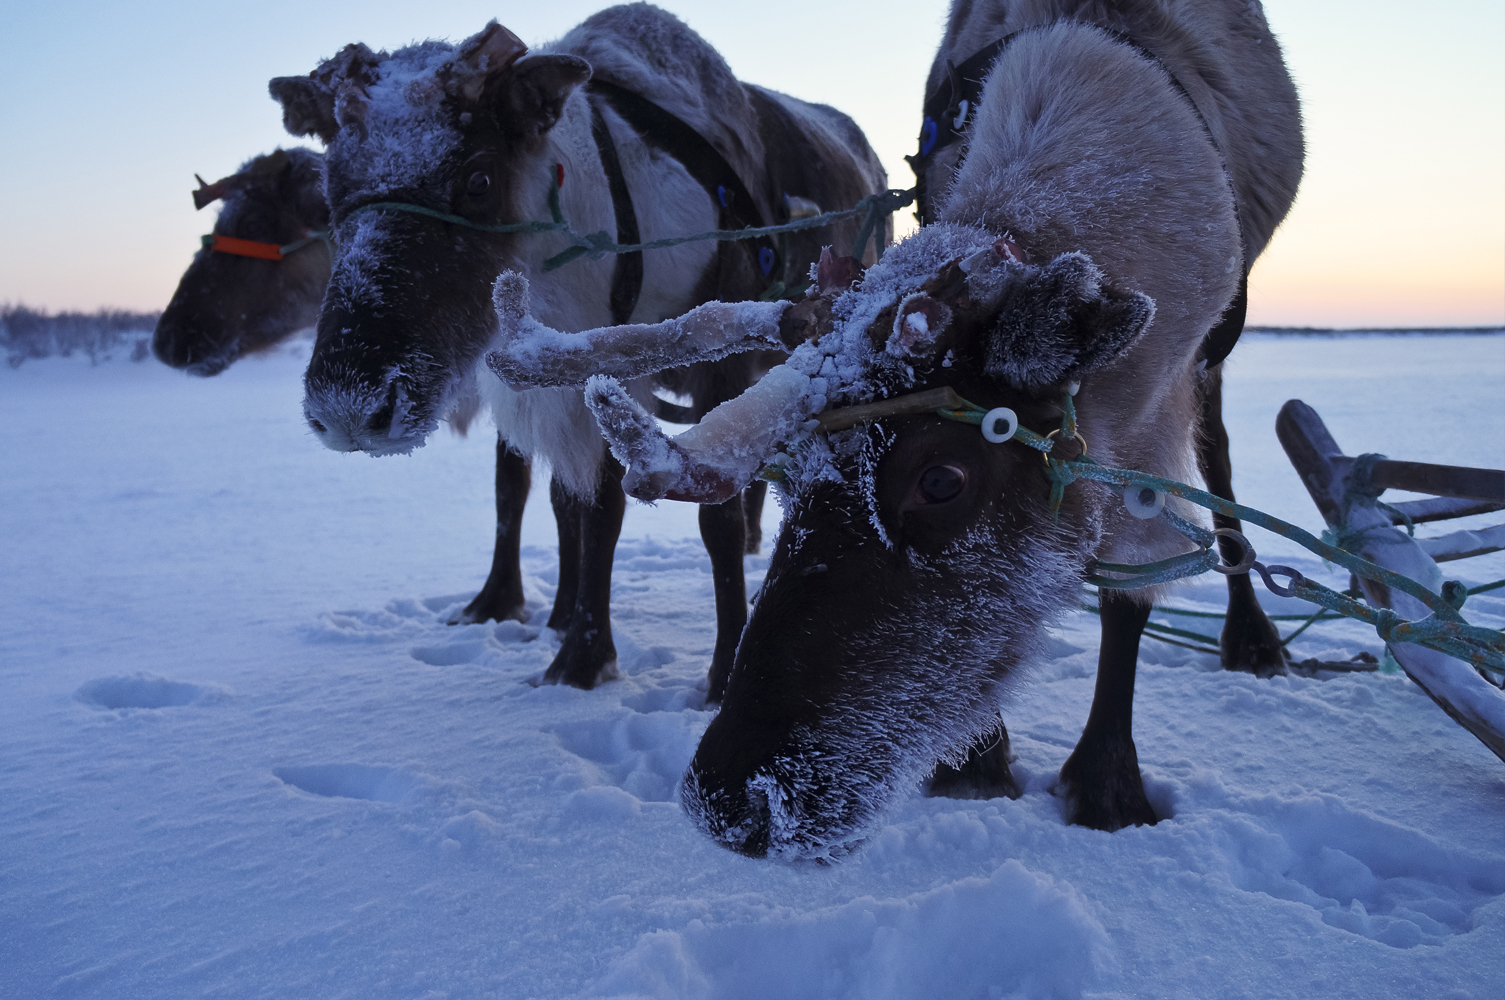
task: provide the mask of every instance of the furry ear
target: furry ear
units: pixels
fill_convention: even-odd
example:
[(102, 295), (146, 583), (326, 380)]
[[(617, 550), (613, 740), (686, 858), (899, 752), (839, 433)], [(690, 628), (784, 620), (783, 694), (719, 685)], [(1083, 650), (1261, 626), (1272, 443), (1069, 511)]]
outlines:
[(529, 123), (537, 134), (545, 133), (556, 124), (562, 112), (563, 105), (575, 88), (589, 80), (593, 69), (584, 59), (569, 55), (544, 54), (523, 58), (514, 64), (513, 71), (505, 81), (501, 98), (511, 118), (516, 121)]
[(1141, 338), (1148, 328), (1155, 313), (1154, 301), (1142, 293), (1121, 291), (1106, 286), (1103, 273), (1083, 252), (1062, 254), (1044, 267), (1012, 266), (999, 303), (997, 316), (986, 335), (984, 372), (1005, 379), (1016, 388), (1041, 388), (1079, 379), (1112, 362)]
[(333, 142), (340, 129), (336, 114), (336, 96), (342, 84), (368, 85), (375, 80), (374, 68), (385, 58), (385, 53), (374, 53), (363, 44), (355, 43), (346, 46), (334, 57), (323, 62), (316, 70), (304, 77), (277, 77), (269, 82), (268, 89), (271, 97), (282, 105), (284, 126), (289, 133), (298, 136), (315, 136), (327, 145)]
[(267, 86), (272, 97), (282, 105), (284, 126), (289, 133), (296, 136), (315, 136), (326, 144), (332, 143), (338, 132), (334, 111), (334, 92), (310, 77), (281, 77), (272, 79)]

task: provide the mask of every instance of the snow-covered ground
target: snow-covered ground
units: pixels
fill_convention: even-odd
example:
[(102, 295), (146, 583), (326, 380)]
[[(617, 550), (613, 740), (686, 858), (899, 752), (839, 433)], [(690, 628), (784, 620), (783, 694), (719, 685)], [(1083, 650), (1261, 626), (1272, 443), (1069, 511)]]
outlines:
[[(1063, 623), (1021, 697), (1004, 710), (1028, 792), (1017, 802), (906, 798), (859, 852), (837, 866), (787, 865), (736, 857), (696, 833), (676, 806), (675, 785), (709, 719), (698, 691), (714, 641), (709, 567), (687, 506), (631, 507), (615, 564), (614, 619), (624, 678), (593, 692), (529, 686), (557, 645), (538, 625), (445, 626), (446, 614), (478, 588), (489, 561), (491, 439), (442, 435), (412, 457), (375, 460), (323, 451), (299, 419), (301, 357), (289, 350), (199, 381), (154, 365), (52, 359), (0, 373), (0, 981), (0, 997), (1211, 997), (1500, 998), (1505, 980), (1505, 767), (1399, 674), (1259, 679), (1218, 671), (1209, 656), (1146, 641), (1135, 712), (1140, 759), (1163, 822), (1110, 835), (1067, 826), (1048, 788), (1085, 720), (1095, 663), (1096, 619), (1081, 613)], [(1275, 411), (1291, 396), (1314, 404), (1348, 452), (1505, 467), (1505, 337), (1250, 338), (1230, 363), (1228, 406), (1240, 499), (1315, 529), (1320, 522), (1272, 434)], [(552, 521), (539, 477), (522, 550), (530, 603), (541, 624), (556, 578)], [(1336, 659), (1381, 648), (1371, 630), (1345, 623), (1318, 626), (1296, 641), (1297, 655)], [(1347, 583), (1298, 549), (1255, 531), (1262, 553), (1340, 587)], [(1470, 585), (1505, 576), (1505, 556), (1450, 566)], [(1469, 599), (1470, 619), (1500, 627), (1505, 591)], [(1220, 583), (1188, 585), (1178, 603), (1216, 610)], [(767, 556), (747, 559), (751, 589)]]

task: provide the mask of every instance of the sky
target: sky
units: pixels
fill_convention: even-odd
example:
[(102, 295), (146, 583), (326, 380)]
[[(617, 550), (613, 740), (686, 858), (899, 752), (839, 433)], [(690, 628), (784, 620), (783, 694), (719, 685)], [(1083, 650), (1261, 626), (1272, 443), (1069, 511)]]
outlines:
[[(6, 4), (0, 14), (0, 37), (8, 42), (0, 68), (0, 192), (0, 300), (51, 309), (162, 308), (212, 220), (209, 209), (195, 214), (189, 195), (196, 172), (213, 181), (256, 153), (299, 142), (286, 135), (265, 84), (273, 76), (303, 74), (351, 40), (388, 50), (425, 37), (463, 39), (495, 16), (531, 44), (553, 39), (602, 5), (598, 0), (553, 0), (546, 4), (363, 2), (103, 2), (56, 0), (46, 4)], [(1251, 275), (1250, 324), (1346, 327), (1505, 325), (1505, 5), (1496, 0), (1455, 0), (1427, 7), (1390, 0), (1271, 0), (1264, 5), (1302, 96), (1309, 153), (1296, 206)], [(913, 184), (903, 156), (914, 149), (926, 74), (945, 24), (946, 0), (869, 0), (845, 3), (772, 0), (753, 5), (689, 0), (663, 3), (720, 49), (739, 78), (841, 108), (862, 126), (898, 188)]]

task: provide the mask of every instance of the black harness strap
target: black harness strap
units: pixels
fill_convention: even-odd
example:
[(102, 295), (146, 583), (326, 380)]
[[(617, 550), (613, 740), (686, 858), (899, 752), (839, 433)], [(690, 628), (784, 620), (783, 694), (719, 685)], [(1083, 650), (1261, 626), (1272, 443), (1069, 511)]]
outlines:
[[(924, 103), (918, 155), (906, 158), (916, 175), (917, 218), (922, 225), (929, 223), (926, 174), (934, 155), (963, 139), (963, 130), (974, 115), (988, 72), (1006, 46), (1029, 28), (1009, 34), (972, 55), (959, 65), (948, 64), (948, 75)], [(1218, 323), (1205, 336), (1198, 352), (1202, 368), (1213, 368), (1230, 354), (1244, 329), (1247, 307), (1248, 246), (1244, 238), (1237, 193), (1228, 168), (1228, 160), (1202, 108), (1161, 58), (1121, 30), (1096, 26), (1160, 67), (1193, 109), (1224, 167), (1233, 199), (1245, 264), (1236, 295)]]
[[(587, 85), (588, 89), (602, 95), (622, 118), (647, 141), (681, 163), (689, 174), (704, 188), (716, 204), (719, 212), (718, 229), (734, 229), (763, 226), (764, 222), (756, 201), (734, 169), (709, 141), (684, 121), (638, 94), (605, 80), (593, 79)], [(761, 274), (767, 279), (779, 273), (780, 257), (773, 241), (766, 236), (755, 240), (745, 240)]]
[[(620, 244), (635, 244), (641, 241), (636, 213), (620, 164), (615, 145), (604, 119), (595, 103), (591, 103), (592, 118), (591, 129), (605, 172), (613, 205), (617, 231), (616, 242)], [(609, 301), (614, 325), (627, 324), (642, 291), (644, 268), (642, 251), (616, 255)]]

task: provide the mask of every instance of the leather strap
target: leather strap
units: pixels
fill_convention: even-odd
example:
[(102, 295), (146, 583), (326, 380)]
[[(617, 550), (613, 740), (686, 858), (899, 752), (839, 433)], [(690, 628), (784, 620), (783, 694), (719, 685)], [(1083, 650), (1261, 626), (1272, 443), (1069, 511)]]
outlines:
[[(637, 217), (610, 132), (596, 104), (592, 101), (592, 132), (606, 176), (614, 210), (617, 231), (616, 242), (620, 244), (636, 244), (641, 242)], [(642, 251), (616, 255), (609, 301), (614, 325), (627, 324), (641, 294), (644, 269)]]
[[(684, 121), (638, 94), (604, 80), (592, 79), (586, 87), (605, 98), (616, 112), (648, 142), (680, 162), (717, 204), (720, 216), (718, 229), (760, 227), (765, 224), (757, 203), (735, 170), (710, 142)], [(767, 236), (745, 241), (762, 275), (769, 278), (779, 273), (780, 256), (774, 242)]]

